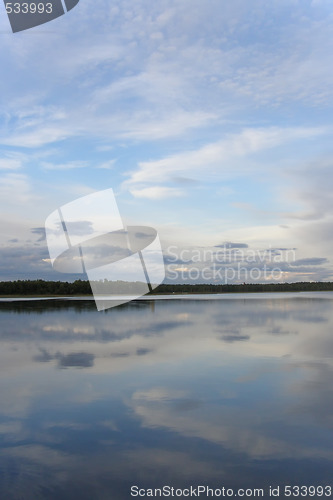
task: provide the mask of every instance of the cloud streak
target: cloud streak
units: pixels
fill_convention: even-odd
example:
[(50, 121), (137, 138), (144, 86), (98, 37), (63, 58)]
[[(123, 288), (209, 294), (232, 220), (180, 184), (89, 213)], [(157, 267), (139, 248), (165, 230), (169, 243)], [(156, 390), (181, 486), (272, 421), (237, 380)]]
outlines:
[[(196, 150), (184, 152), (155, 161), (140, 162), (137, 170), (131, 173), (125, 184), (129, 186), (146, 183), (167, 182), (178, 176), (195, 176), (201, 179), (211, 175), (225, 178), (246, 172), (247, 168), (242, 159), (249, 156), (254, 155), (263, 151), (269, 150), (293, 141), (313, 139), (328, 132), (325, 128), (305, 128), (301, 127), (287, 128), (270, 127), (266, 129), (246, 129), (237, 134), (233, 134), (217, 142), (208, 144)], [(235, 167), (230, 171), (230, 162)]]

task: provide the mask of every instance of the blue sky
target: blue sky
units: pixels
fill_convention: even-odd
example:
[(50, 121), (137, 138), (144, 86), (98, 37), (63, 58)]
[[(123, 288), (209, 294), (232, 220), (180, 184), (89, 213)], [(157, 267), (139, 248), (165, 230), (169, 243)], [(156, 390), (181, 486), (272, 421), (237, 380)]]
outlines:
[[(179, 259), (172, 269), (180, 269), (185, 277), (189, 267), (188, 262), (182, 265), (182, 249), (190, 250), (193, 255), (229, 243), (259, 254), (269, 249), (296, 249), (292, 262), (281, 262), (281, 281), (333, 280), (331, 262), (332, 232), (332, 114), (333, 72), (331, 60), (333, 7), (331, 0), (238, 0), (128, 1), (81, 0), (75, 9), (48, 24), (16, 34), (11, 33), (4, 6), (0, 5), (1, 68), (0, 91), (0, 279), (68, 279), (52, 270), (45, 242), (36, 228), (42, 228), (48, 215), (59, 206), (97, 190), (113, 187), (122, 216), (127, 223), (158, 228), (165, 256), (176, 246)], [(214, 264), (203, 260), (201, 267)]]

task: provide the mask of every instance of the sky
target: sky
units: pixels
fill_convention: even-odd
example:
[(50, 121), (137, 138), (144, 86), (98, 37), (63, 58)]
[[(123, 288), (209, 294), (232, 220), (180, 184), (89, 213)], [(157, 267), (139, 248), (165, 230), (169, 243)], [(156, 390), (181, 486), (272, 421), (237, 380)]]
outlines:
[(102, 190), (112, 188), (125, 224), (156, 227), (162, 244), (168, 280), (172, 282), (333, 281), (331, 254), (333, 239), (332, 155), (333, 37), (333, 5), (331, 0), (160, 0), (156, 2), (137, 0), (81, 0), (75, 8), (52, 22), (18, 33), (12, 34), (4, 6), (0, 4), (0, 206), (0, 280), (27, 279), (69, 280), (75, 277), (52, 270), (44, 232), (45, 219), (57, 208), (78, 198)]

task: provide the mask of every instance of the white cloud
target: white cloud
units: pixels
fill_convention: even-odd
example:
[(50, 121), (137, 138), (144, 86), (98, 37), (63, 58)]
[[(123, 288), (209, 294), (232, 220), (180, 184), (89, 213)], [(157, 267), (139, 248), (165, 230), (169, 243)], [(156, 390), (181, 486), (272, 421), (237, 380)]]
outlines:
[(177, 197), (183, 196), (183, 191), (179, 189), (175, 188), (166, 187), (158, 186), (154, 186), (141, 189), (134, 189), (130, 190), (132, 195), (137, 198), (144, 198), (154, 200), (160, 200), (168, 198)]
[(130, 179), (124, 184), (131, 186), (138, 184), (147, 183), (165, 182), (182, 175), (198, 176), (203, 179), (210, 174), (215, 174), (231, 176), (238, 172), (246, 170), (243, 160), (240, 164), (233, 165), (234, 168), (230, 168), (230, 162), (234, 160), (296, 140), (314, 138), (327, 132), (325, 128), (286, 128), (270, 127), (265, 129), (245, 129), (241, 133), (230, 135), (225, 139), (205, 145), (199, 149), (181, 153), (159, 160), (139, 163), (139, 169), (131, 174)]
[(2, 204), (8, 204), (8, 205), (20, 203), (24, 203), (31, 200), (33, 197), (30, 182), (27, 176), (23, 174), (12, 173), (8, 173), (0, 178), (0, 197)]
[(17, 159), (5, 158), (1, 158), (0, 161), (0, 170), (16, 170), (20, 168), (21, 168), (21, 161)]
[(45, 170), (69, 170), (81, 168), (85, 168), (89, 166), (89, 162), (85, 161), (73, 161), (64, 163), (61, 164), (57, 164), (49, 162), (42, 162), (41, 165)]
[(74, 97), (73, 102), (69, 104), (70, 111), (68, 115), (57, 110), (45, 110), (39, 116), (27, 117), (22, 113), (19, 117), (14, 113), (9, 113), (11, 120), (16, 121), (16, 126), (4, 128), (0, 136), (0, 144), (13, 147), (40, 148), (49, 144), (57, 143), (73, 137), (84, 139), (98, 138), (104, 140), (125, 139), (147, 141), (159, 139), (179, 137), (189, 130), (207, 126), (216, 120), (214, 113), (194, 110), (187, 111), (179, 107), (167, 106), (161, 101), (160, 106), (154, 105), (145, 106), (144, 102), (139, 103), (133, 108), (128, 108), (127, 104), (122, 100), (114, 110), (113, 105), (101, 103), (98, 107), (92, 107), (88, 113)]
[(105, 162), (101, 163), (97, 165), (97, 168), (101, 169), (110, 170), (114, 168), (116, 161), (116, 159), (112, 159)]
[[(5, 84), (4, 94), (10, 97), (3, 105), (11, 124), (13, 112), (18, 114), (18, 121), (2, 138), (2, 143), (14, 146), (38, 147), (74, 136), (118, 137), (143, 141), (180, 136), (190, 130), (220, 122), (228, 117), (233, 119), (243, 110), (262, 104), (271, 106), (300, 99), (307, 106), (328, 102), (332, 94), (333, 74), (330, 63), (331, 43), (329, 19), (321, 15), (314, 21), (307, 9), (303, 12), (300, 4), (293, 4), (294, 15), (279, 24), (266, 19), (272, 8), (256, 1), (250, 7), (244, 0), (221, 6), (217, 1), (208, 6), (197, 1), (194, 6), (188, 2), (164, 2), (148, 7), (142, 0), (133, 5), (124, 0), (115, 8), (100, 0), (76, 7), (75, 16), (65, 16), (61, 21), (65, 33), (41, 38), (42, 34), (38, 29), (32, 32), (39, 36), (16, 37), (7, 42), (4, 63), (14, 65)], [(17, 97), (23, 90), (16, 76), (18, 70), (28, 77), (24, 82), (25, 99)], [(56, 93), (62, 96), (63, 110), (49, 104)], [(269, 35), (273, 28), (274, 44), (269, 37), (260, 38), (260, 33)], [(283, 13), (283, 8), (275, 1), (276, 14)], [(36, 92), (37, 79), (42, 79), (43, 83)], [(85, 37), (81, 37), (84, 25)]]
[(36, 148), (63, 140), (75, 134), (65, 130), (60, 126), (46, 126), (44, 123), (39, 126), (34, 126), (32, 130), (26, 132), (14, 131), (14, 133), (10, 133), (5, 136), (0, 137), (0, 143), (9, 146), (31, 148)]
[(141, 112), (133, 115), (125, 115), (123, 121), (118, 115), (117, 120), (121, 120), (122, 126), (118, 125), (115, 131), (115, 124), (109, 123), (110, 131), (114, 133), (116, 137), (148, 141), (160, 139), (180, 137), (188, 131), (193, 129), (207, 126), (217, 119), (213, 113), (197, 112), (189, 112), (181, 110), (172, 110), (161, 113), (156, 112), (152, 113)]

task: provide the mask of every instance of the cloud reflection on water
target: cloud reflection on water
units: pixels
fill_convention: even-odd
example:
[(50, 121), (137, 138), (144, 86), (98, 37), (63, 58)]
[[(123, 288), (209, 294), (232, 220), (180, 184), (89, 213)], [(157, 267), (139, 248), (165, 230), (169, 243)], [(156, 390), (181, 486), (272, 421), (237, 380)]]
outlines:
[(160, 485), (169, 478), (179, 482), (205, 480), (216, 484), (220, 481), (246, 486), (279, 481), (288, 470), (294, 473), (294, 481), (323, 480), (332, 461), (333, 392), (331, 388), (333, 344), (331, 337), (333, 322), (332, 294), (326, 294), (325, 299), (302, 296), (291, 298), (214, 300), (156, 301), (154, 309), (145, 303), (135, 303), (100, 315), (83, 304), (66, 305), (63, 309), (49, 305), (41, 312), (16, 313), (8, 307), (1, 309), (0, 392), (2, 404), (0, 415), (0, 471), (3, 496), (17, 473), (20, 478), (13, 490), (13, 498), (20, 498), (21, 491), (32, 483), (31, 498), (56, 498), (92, 498), (106, 498), (112, 490), (112, 498), (126, 498), (129, 481), (155, 482)]

